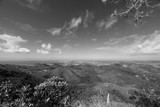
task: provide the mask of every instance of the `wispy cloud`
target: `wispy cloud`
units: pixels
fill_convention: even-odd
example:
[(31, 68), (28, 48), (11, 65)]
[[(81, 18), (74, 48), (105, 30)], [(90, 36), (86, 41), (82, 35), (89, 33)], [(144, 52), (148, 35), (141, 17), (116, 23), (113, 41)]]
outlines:
[(36, 11), (39, 10), (40, 10), (40, 6), (42, 2), (42, 0), (16, 0), (20, 5), (31, 9)]
[(102, 0), (103, 3), (105, 3), (109, 0)]
[(138, 43), (134, 46), (132, 48), (130, 52), (132, 53), (130, 54), (160, 54), (160, 31), (155, 31), (155, 32), (151, 34), (146, 37), (142, 38), (144, 39)]
[(107, 46), (104, 46), (96, 48), (98, 50), (108, 51), (113, 52), (118, 52), (130, 55), (137, 55), (146, 54), (144, 55), (160, 54), (160, 31), (155, 31), (154, 33), (147, 35), (132, 35), (130, 36), (117, 39), (113, 39), (108, 41), (104, 43)]
[(105, 27), (105, 29), (111, 28), (117, 21), (117, 18), (110, 17), (106, 22)]
[(52, 28), (48, 30), (46, 30), (52, 34), (52, 36), (56, 36), (61, 34), (62, 28)]
[(71, 49), (72, 47), (68, 44), (64, 44), (63, 48), (66, 49)]
[(6, 21), (9, 22), (15, 26), (15, 27), (20, 29), (24, 31), (32, 32), (36, 32), (38, 30), (29, 24), (24, 23), (10, 19), (6, 18), (2, 18)]
[(32, 26), (28, 24), (16, 23), (17, 26), (19, 26), (19, 28), (25, 31), (34, 32), (36, 31), (36, 29), (32, 27)]
[(70, 29), (68, 30), (78, 28), (79, 26), (82, 22), (82, 17), (77, 17), (79, 18), (73, 18), (69, 23), (69, 27), (66, 29)]
[(94, 18), (94, 14), (91, 12), (87, 10), (85, 16), (83, 20), (83, 26), (86, 28), (88, 28), (89, 24), (91, 23)]
[(73, 19), (69, 21), (69, 22), (64, 24), (63, 29), (64, 38), (66, 39), (71, 38), (75, 38), (76, 37), (76, 33), (75, 32), (77, 31), (79, 27), (82, 22), (82, 17), (77, 17), (79, 18), (71, 18)]
[(62, 54), (62, 50), (60, 48), (57, 48), (53, 50), (58, 53), (60, 56)]
[(15, 36), (6, 34), (0, 34), (0, 41), (1, 39), (0, 46), (0, 51), (4, 52), (13, 53), (18, 53), (16, 52), (21, 53), (26, 53), (30, 52), (30, 50), (26, 48), (22, 48), (20, 45), (20, 43), (24, 43), (28, 41), (26, 40), (25, 40), (19, 36)]
[(98, 21), (97, 24), (98, 29), (101, 30), (103, 29), (106, 30), (110, 28), (116, 23), (118, 22), (118, 19), (111, 16), (109, 18)]
[(12, 34), (16, 34), (18, 33), (14, 30), (7, 27), (1, 26), (0, 27), (0, 33), (4, 33), (7, 34), (5, 33), (9, 34), (14, 35)]
[(139, 41), (140, 41), (145, 37), (141, 35), (142, 36), (135, 34), (132, 35), (119, 38), (113, 38), (103, 43), (104, 44), (110, 47), (123, 47), (128, 46), (132, 44), (139, 43)]
[(95, 38), (90, 39), (93, 41), (97, 41), (97, 39)]
[(63, 38), (68, 39), (69, 38), (76, 37), (76, 34), (75, 33), (82, 22), (82, 17), (77, 17), (79, 18), (73, 18), (68, 22), (66, 22), (63, 26), (59, 28), (54, 28), (56, 27), (47, 30), (48, 32), (52, 34), (52, 36), (58, 35), (57, 36), (63, 35)]

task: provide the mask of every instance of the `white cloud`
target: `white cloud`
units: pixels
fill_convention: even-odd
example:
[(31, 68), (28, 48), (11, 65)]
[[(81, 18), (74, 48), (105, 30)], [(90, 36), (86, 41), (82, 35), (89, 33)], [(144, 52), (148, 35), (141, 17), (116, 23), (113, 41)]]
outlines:
[(43, 49), (47, 50), (51, 50), (52, 46), (50, 43), (48, 44), (43, 43), (41, 46)]
[(132, 55), (138, 55), (143, 54), (147, 55), (152, 54), (160, 54), (160, 31), (155, 31), (154, 33), (147, 35), (133, 35), (117, 39), (113, 39), (108, 41), (104, 43), (107, 46), (104, 46), (96, 48), (98, 50), (108, 51), (118, 53), (118, 52), (127, 54)]
[(75, 32), (76, 32), (82, 22), (82, 17), (77, 17), (79, 18), (74, 18), (70, 21), (67, 23), (66, 22), (62, 28), (63, 28), (62, 34), (63, 32), (64, 38), (63, 36), (64, 39), (75, 38), (77, 37)]
[(77, 17), (79, 18), (73, 18), (69, 23), (69, 27), (66, 29), (71, 29), (79, 27), (79, 26), (82, 22), (82, 17)]
[(79, 18), (71, 18), (73, 19), (68, 22), (64, 22), (66, 23), (61, 27), (59, 28), (52, 28), (48, 30), (46, 30), (54, 36), (59, 35), (65, 36), (63, 38), (67, 39), (70, 38), (75, 38), (76, 36), (75, 32), (76, 32), (79, 26), (82, 22), (82, 17), (77, 17)]
[(41, 49), (37, 49), (37, 53), (40, 54), (45, 54), (43, 55), (49, 54), (52, 49), (52, 46), (49, 42), (48, 44), (42, 43), (41, 45)]
[(2, 40), (2, 42), (0, 42), (0, 51), (5, 52), (14, 53), (18, 52), (23, 53), (23, 52), (26, 53), (30, 52), (30, 50), (26, 48), (22, 48), (20, 45), (20, 43), (24, 43), (28, 41), (23, 39), (19, 36), (14, 36), (6, 34), (0, 34), (0, 40)]
[(37, 53), (40, 54), (45, 54), (43, 55), (49, 54), (49, 51), (41, 49), (37, 49)]
[(116, 23), (118, 22), (118, 19), (111, 16), (110, 17), (104, 20), (101, 20), (97, 22), (97, 26), (99, 29), (100, 30), (105, 29), (106, 30), (110, 28)]
[(117, 24), (117, 19), (112, 17), (111, 17), (106, 21), (105, 25), (105, 29), (111, 28), (116, 22)]
[(109, 0), (102, 0), (103, 3), (105, 3)]
[(53, 28), (48, 30), (46, 30), (54, 36), (60, 35), (62, 30), (62, 28)]
[(133, 46), (130, 52), (132, 53), (130, 54), (160, 54), (160, 31), (156, 31), (152, 34), (146, 36), (148, 37), (143, 38), (143, 40)]

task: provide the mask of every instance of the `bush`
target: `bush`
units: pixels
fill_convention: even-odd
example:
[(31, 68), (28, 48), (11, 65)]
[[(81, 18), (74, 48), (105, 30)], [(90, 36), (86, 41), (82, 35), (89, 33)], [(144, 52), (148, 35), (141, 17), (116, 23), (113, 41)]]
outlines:
[(42, 83), (39, 85), (35, 87), (34, 98), (34, 102), (36, 102), (36, 104), (33, 104), (39, 107), (42, 106), (59, 106), (57, 107), (67, 105), (67, 100), (69, 99), (67, 88), (68, 84), (61, 78), (55, 77), (52, 78), (51, 78), (47, 80), (43, 83)]
[(10, 102), (12, 98), (11, 95), (12, 91), (13, 91), (12, 87), (13, 87), (11, 83), (9, 82), (11, 81), (5, 81), (7, 82), (2, 82), (0, 85), (0, 100), (1, 104), (3, 102), (8, 102), (6, 101)]
[(0, 106), (3, 107), (51, 107), (49, 106), (58, 107), (68, 107), (70, 103), (69, 100), (70, 96), (66, 93), (68, 93), (68, 85), (62, 78), (54, 77), (49, 79), (48, 79), (44, 82), (34, 87), (29, 86), (31, 85), (25, 86), (21, 86), (21, 88), (17, 89), (18, 88), (14, 88), (13, 84), (9, 81), (3, 82), (0, 84)]

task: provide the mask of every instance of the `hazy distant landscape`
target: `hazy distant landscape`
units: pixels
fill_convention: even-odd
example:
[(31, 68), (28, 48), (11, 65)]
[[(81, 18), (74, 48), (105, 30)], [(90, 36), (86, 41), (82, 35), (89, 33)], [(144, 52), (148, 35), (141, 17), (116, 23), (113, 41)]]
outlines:
[[(27, 96), (31, 99), (28, 101), (22, 100), (20, 96), (15, 94), (13, 89), (11, 93), (8, 93), (9, 96), (15, 98), (10, 101), (10, 103), (16, 103), (15, 99), (21, 99), (26, 106), (29, 102), (34, 106), (38, 105), (38, 106), (61, 106), (61, 101), (67, 98), (68, 103), (64, 103), (68, 106), (78, 107), (82, 106), (87, 107), (109, 107), (159, 107), (160, 105), (160, 67), (152, 66), (153, 62), (144, 63), (126, 62), (113, 62), (109, 64), (107, 61), (98, 62), (94, 61), (85, 62), (83, 61), (77, 62), (79, 61), (66, 62), (68, 61), (58, 61), (60, 62), (55, 62), (48, 64), (43, 63), (39, 63), (31, 65), (3, 64), (0, 65), (0, 82), (6, 81), (10, 81), (13, 86), (20, 90), (23, 87), (29, 85), (28, 90), (26, 93), (33, 94), (33, 96)], [(68, 85), (64, 84), (64, 87), (58, 86), (59, 87), (57, 92), (65, 94), (63, 96), (59, 96), (56, 101), (58, 103), (54, 105), (54, 101), (56, 97), (54, 94), (43, 96), (42, 92), (41, 98), (42, 104), (37, 102), (38, 98), (34, 103), (33, 101), (38, 97), (32, 93), (39, 91), (32, 87), (42, 86), (38, 84), (50, 82), (50, 85), (44, 86), (46, 90), (40, 90), (45, 92), (44, 93), (52, 91), (47, 87), (52, 87), (54, 91), (54, 88), (52, 82), (59, 81), (65, 81)], [(5, 100), (1, 98), (1, 104), (9, 103), (9, 100)], [(43, 102), (44, 99), (46, 99), (45, 97), (52, 99), (47, 102)], [(107, 100), (107, 98), (109, 94), (109, 105)], [(28, 91), (30, 87), (33, 91)], [(1, 86), (1, 94), (3, 91)], [(157, 66), (160, 63), (156, 62)], [(3, 97), (7, 99), (7, 97)]]

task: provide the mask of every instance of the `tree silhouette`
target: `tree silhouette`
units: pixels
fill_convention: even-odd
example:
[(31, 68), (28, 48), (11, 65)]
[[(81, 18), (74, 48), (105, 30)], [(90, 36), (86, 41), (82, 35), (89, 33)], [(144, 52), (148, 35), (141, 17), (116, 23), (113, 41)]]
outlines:
[(142, 22), (142, 18), (149, 16), (155, 9), (159, 9), (160, 7), (160, 0), (102, 0), (102, 1), (104, 4), (109, 3), (115, 4), (119, 3), (123, 3), (124, 4), (121, 9), (117, 9), (119, 10), (115, 9), (114, 11), (111, 15), (111, 17), (116, 18), (122, 18), (120, 17), (126, 18), (133, 22), (136, 25), (142, 24), (143, 20)]

